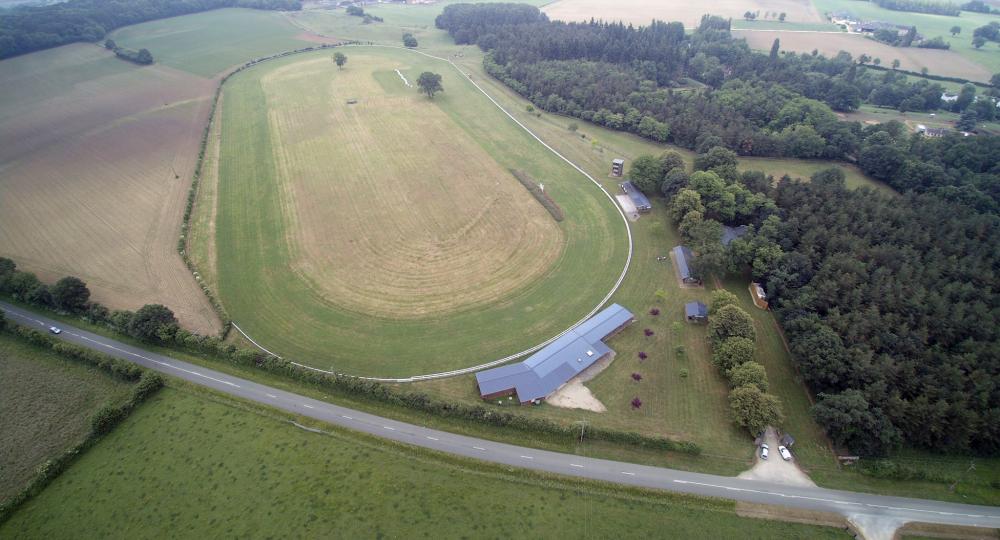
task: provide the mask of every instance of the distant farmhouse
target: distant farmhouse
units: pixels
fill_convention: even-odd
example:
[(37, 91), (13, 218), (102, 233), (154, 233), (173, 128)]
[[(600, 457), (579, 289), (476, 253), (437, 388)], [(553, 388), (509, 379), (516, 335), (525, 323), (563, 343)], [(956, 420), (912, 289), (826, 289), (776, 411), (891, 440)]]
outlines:
[(882, 21), (872, 20), (863, 20), (856, 16), (848, 12), (840, 11), (832, 12), (827, 15), (831, 22), (843, 27), (849, 32), (855, 33), (872, 34), (880, 30), (887, 30), (894, 31), (901, 36), (907, 33), (911, 28), (911, 26), (891, 23)]
[(628, 195), (639, 213), (644, 213), (651, 211), (651, 204), (647, 197), (630, 181), (625, 181), (620, 184), (621, 189)]
[(708, 308), (703, 302), (690, 302), (685, 304), (685, 315), (688, 322), (702, 323), (708, 321)]
[(923, 124), (918, 124), (916, 127), (916, 132), (930, 138), (938, 138), (946, 136), (951, 130), (944, 128), (940, 128), (928, 127)]
[(682, 282), (689, 284), (700, 284), (701, 280), (694, 274), (691, 265), (694, 258), (690, 249), (684, 246), (675, 246), (672, 251), (678, 275)]
[(549, 396), (581, 372), (598, 361), (614, 353), (602, 341), (619, 332), (634, 321), (634, 315), (622, 306), (615, 304), (600, 312), (520, 363), (512, 364), (479, 372), (475, 375), (482, 399), (488, 400), (516, 394), (520, 404), (537, 403)]

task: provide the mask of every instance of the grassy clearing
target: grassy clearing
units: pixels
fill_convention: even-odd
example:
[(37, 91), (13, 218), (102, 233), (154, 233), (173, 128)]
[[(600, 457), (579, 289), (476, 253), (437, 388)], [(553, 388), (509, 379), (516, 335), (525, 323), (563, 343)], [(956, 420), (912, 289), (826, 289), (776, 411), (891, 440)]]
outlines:
[(42, 350), (22, 342), (5, 333), (0, 333), (0, 433), (4, 433), (0, 440), (0, 502), (16, 494), (34, 474), (36, 468), (48, 459), (59, 455), (85, 438), (90, 429), (89, 416), (104, 403), (127, 399), (129, 392), (129, 385), (97, 371), (65, 360), (50, 351)]
[[(512, 123), (446, 64), (402, 50), (350, 47), (348, 67), (341, 74), (323, 52), (289, 58), (240, 73), (227, 84), (222, 118), (217, 235), (220, 298), (239, 325), (264, 345), (285, 356), (320, 367), (367, 375), (402, 376), (473, 365), (519, 351), (558, 333), (592, 308), (618, 276), (626, 253), (625, 231), (616, 210), (599, 190)], [(466, 162), (480, 164), (475, 175), (496, 168), (519, 168), (545, 184), (547, 193), (564, 209), (566, 220), (558, 224), (565, 243), (556, 259), (535, 282), (507, 290), (489, 282), (495, 302), (489, 305), (469, 304), (433, 317), (375, 317), (371, 305), (363, 312), (339, 298), (328, 298), (300, 262), (308, 254), (293, 238), (311, 222), (326, 229), (306, 232), (320, 242), (370, 243), (373, 231), (353, 233), (347, 227), (384, 227), (401, 238), (429, 233), (390, 225), (409, 223), (406, 214), (440, 212), (442, 203), (424, 199), (426, 192), (478, 185)], [(319, 119), (313, 131), (282, 128), (289, 114), (301, 114), (312, 88), (303, 82), (286, 92), (272, 92), (268, 82), (278, 74), (310, 73), (314, 64), (325, 70), (324, 80), (339, 81), (338, 77), (372, 76), (378, 84), (367, 84), (350, 112), (336, 81), (323, 86), (330, 91), (307, 116)], [(290, 188), (289, 179), (297, 180), (316, 170), (316, 191), (352, 189), (374, 177), (379, 169), (411, 172), (401, 176), (416, 184), (398, 188), (398, 193), (416, 190), (409, 204), (386, 205), (377, 192), (318, 208), (315, 221), (298, 204), (313, 204), (305, 183)], [(472, 187), (462, 194), (477, 213), (498, 190), (526, 203), (508, 203), (552, 226), (550, 218), (510, 174), (496, 178), (489, 190)], [(336, 146), (330, 140), (348, 140), (332, 119), (343, 113), (380, 117), (379, 138), (365, 142), (351, 134), (350, 145)], [(405, 86), (391, 67), (398, 67), (411, 82), (425, 69), (443, 74), (445, 92), (430, 102)], [(456, 226), (440, 233), (456, 240), (481, 237), (478, 224), (470, 223), (468, 232)], [(495, 260), (495, 241), (475, 246), (484, 260)], [(442, 250), (428, 248), (410, 255), (429, 263)], [(405, 286), (421, 275), (415, 270), (391, 276)], [(330, 230), (330, 221), (338, 210), (346, 214), (343, 228)], [(524, 230), (523, 217), (508, 220), (507, 231)], [(424, 133), (414, 131), (422, 118), (437, 121)], [(358, 167), (340, 171), (336, 155)], [(419, 287), (411, 286), (410, 298), (419, 300)], [(297, 154), (292, 146), (300, 143), (308, 152)], [(397, 254), (385, 253), (377, 256), (387, 260)], [(450, 201), (461, 202), (457, 194), (449, 194)], [(354, 252), (374, 257), (362, 247)], [(395, 202), (396, 192), (384, 195)], [(381, 279), (366, 272), (365, 279)]]
[(81, 530), (94, 537), (202, 537), (223, 534), (236, 536), (455, 537), (472, 533), (493, 538), (523, 531), (539, 537), (574, 535), (606, 537), (625, 531), (649, 537), (668, 529), (680, 536), (746, 537), (845, 538), (843, 530), (739, 518), (730, 503), (687, 498), (539, 475), (460, 460), (338, 430), (327, 436), (303, 431), (282, 419), (248, 412), (244, 407), (176, 389), (165, 389), (155, 396), (0, 528), (1, 535), (22, 538), (79, 536)]
[(655, 2), (640, 0), (558, 0), (545, 6), (544, 11), (551, 19), (571, 21), (586, 21), (591, 19), (618, 20), (637, 25), (648, 25), (653, 18), (665, 21), (682, 21), (687, 28), (697, 27), (702, 15), (708, 13), (734, 19), (741, 19), (746, 11), (758, 12), (762, 23), (766, 18), (776, 20), (779, 13), (786, 12), (788, 23), (819, 23), (823, 20), (810, 3), (792, 0), (715, 0), (709, 4), (679, 0), (666, 0)]
[[(863, 105), (858, 111), (845, 115), (848, 119), (863, 122), (887, 122), (891, 120), (896, 120), (902, 122), (915, 131), (917, 124), (922, 124), (928, 127), (954, 129), (956, 123), (959, 119), (960, 115), (956, 113), (941, 111), (930, 113), (911, 112), (903, 113), (893, 109), (881, 108), (868, 105)], [(991, 122), (985, 122), (977, 124), (977, 130), (982, 133), (995, 135), (1000, 134), (1000, 122), (995, 121)]]
[(151, 52), (156, 62), (204, 77), (212, 77), (231, 67), (257, 57), (306, 46), (309, 42), (296, 38), (302, 31), (290, 23), (280, 12), (229, 8), (153, 21), (118, 29), (108, 36), (121, 46), (133, 49), (148, 48)]
[[(898, 11), (884, 9), (871, 2), (859, 2), (851, 0), (813, 0), (815, 7), (822, 13), (837, 11), (846, 11), (864, 19), (885, 21), (898, 24), (915, 25), (920, 33), (928, 38), (941, 37), (951, 45), (951, 51), (964, 58), (981, 66), (990, 74), (1000, 71), (1000, 54), (997, 54), (997, 43), (989, 43), (979, 50), (975, 49), (972, 45), (973, 32), (975, 28), (985, 25), (992, 21), (1000, 21), (1000, 16), (963, 11), (959, 17), (954, 17)], [(961, 32), (953, 38), (950, 32), (950, 28), (957, 25), (961, 28)], [(883, 64), (889, 64), (893, 57), (882, 56)], [(935, 70), (935, 66), (928, 66), (932, 73), (945, 74)], [(927, 49), (915, 49), (923, 54)]]
[(52, 281), (69, 274), (87, 281), (95, 300), (114, 308), (134, 309), (146, 303), (164, 303), (175, 311), (184, 325), (199, 332), (214, 333), (219, 324), (209, 304), (176, 254), (177, 235), (211, 90), (211, 82), (161, 65), (141, 67), (117, 59), (103, 48), (82, 43), (0, 61), (0, 120), (4, 127), (0, 155), (0, 191), (0, 255), (14, 259), (21, 267)]

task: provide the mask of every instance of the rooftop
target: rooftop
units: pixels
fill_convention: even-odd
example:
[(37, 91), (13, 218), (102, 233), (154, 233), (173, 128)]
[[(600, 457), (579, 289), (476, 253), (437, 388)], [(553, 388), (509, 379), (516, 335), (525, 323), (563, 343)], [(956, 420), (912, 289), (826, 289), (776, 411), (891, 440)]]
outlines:
[(721, 239), (723, 245), (727, 246), (734, 240), (740, 238), (746, 234), (749, 229), (747, 225), (742, 225), (735, 227), (724, 225)]
[(635, 205), (637, 209), (648, 209), (652, 207), (647, 197), (630, 181), (625, 181), (619, 185), (630, 198)]
[(694, 278), (690, 267), (690, 263), (693, 259), (693, 255), (687, 247), (683, 246), (677, 246), (672, 249), (675, 256), (678, 271), (682, 279)]
[(475, 375), (482, 396), (514, 389), (520, 401), (525, 402), (546, 397), (575, 376), (611, 351), (601, 340), (633, 319), (633, 314), (619, 304), (613, 304), (571, 330), (553, 342), (521, 362), (479, 372)]
[(688, 318), (707, 318), (708, 314), (708, 308), (703, 302), (690, 302), (685, 304), (685, 316)]

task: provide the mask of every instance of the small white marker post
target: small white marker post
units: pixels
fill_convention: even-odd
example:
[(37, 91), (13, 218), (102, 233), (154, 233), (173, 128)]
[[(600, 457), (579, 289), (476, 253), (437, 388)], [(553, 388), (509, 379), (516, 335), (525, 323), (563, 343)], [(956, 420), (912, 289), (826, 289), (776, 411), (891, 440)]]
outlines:
[(544, 186), (541, 182), (539, 185), (540, 190), (543, 192), (544, 192)]

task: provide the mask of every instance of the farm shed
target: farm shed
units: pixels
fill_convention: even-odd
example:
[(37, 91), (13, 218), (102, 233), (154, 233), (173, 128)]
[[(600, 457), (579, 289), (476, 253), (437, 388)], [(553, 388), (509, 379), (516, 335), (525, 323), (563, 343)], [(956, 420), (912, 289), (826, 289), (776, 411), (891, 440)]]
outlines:
[(694, 284), (701, 283), (701, 280), (695, 276), (690, 265), (693, 260), (693, 254), (686, 246), (675, 246), (672, 251), (676, 262), (677, 271), (680, 278), (684, 283)]
[(688, 322), (706, 322), (708, 319), (708, 308), (703, 302), (690, 302), (685, 304), (685, 315)]
[(614, 335), (635, 320), (633, 314), (618, 304), (608, 307), (521, 362), (476, 373), (477, 384), (482, 398), (489, 399), (516, 394), (519, 402), (523, 404), (543, 399), (553, 393), (578, 374), (599, 360), (613, 353), (602, 341)]
[(724, 246), (728, 246), (733, 240), (740, 238), (746, 234), (749, 230), (747, 225), (743, 225), (735, 227), (723, 225), (722, 230), (721, 242)]
[(651, 209), (651, 205), (647, 197), (630, 181), (625, 181), (620, 184), (621, 189), (627, 194), (632, 201), (638, 211), (641, 213), (649, 212)]

